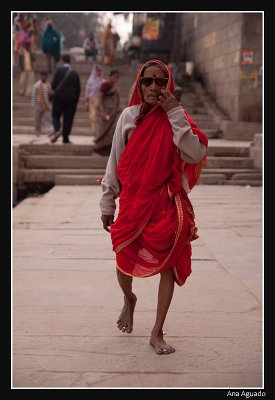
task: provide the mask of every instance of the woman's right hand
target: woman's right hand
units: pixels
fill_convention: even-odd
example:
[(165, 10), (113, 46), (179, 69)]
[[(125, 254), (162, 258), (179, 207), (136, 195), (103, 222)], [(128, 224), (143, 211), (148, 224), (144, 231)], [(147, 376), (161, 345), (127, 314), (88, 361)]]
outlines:
[(114, 215), (106, 215), (102, 214), (101, 219), (103, 224), (103, 228), (108, 232), (110, 232), (110, 229), (108, 227), (113, 224), (114, 220)]

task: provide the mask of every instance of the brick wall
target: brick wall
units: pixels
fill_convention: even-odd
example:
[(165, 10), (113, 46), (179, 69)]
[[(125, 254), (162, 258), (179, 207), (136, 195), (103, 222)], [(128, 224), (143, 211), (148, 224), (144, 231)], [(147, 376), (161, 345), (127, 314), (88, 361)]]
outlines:
[(262, 118), (262, 80), (261, 76), (262, 56), (262, 13), (235, 13), (227, 12), (225, 13), (187, 13), (179, 14), (180, 19), (178, 37), (181, 43), (179, 56), (181, 61), (193, 61), (197, 72), (202, 75), (207, 89), (231, 120), (253, 122), (260, 122)]

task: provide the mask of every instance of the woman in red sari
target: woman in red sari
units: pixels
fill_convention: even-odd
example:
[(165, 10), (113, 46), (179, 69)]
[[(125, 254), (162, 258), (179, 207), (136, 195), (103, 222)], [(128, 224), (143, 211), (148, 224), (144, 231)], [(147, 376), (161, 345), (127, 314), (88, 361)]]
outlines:
[[(117, 279), (124, 295), (124, 305), (117, 322), (117, 327), (123, 332), (131, 333), (133, 329), (133, 315), (137, 298), (132, 289), (133, 277), (147, 277), (160, 274), (156, 320), (151, 332), (150, 343), (158, 354), (171, 354), (176, 350), (163, 339), (163, 326), (173, 295), (175, 281), (181, 287), (191, 272), (191, 241), (197, 238), (193, 209), (187, 194), (196, 183), (206, 159), (207, 137), (195, 124), (187, 112), (178, 102), (174, 95), (174, 84), (171, 70), (159, 60), (152, 60), (145, 63), (138, 72), (135, 86), (129, 107), (125, 108), (118, 121), (105, 174), (101, 182), (103, 193), (100, 204), (104, 229), (111, 233), (113, 249), (116, 254)], [(115, 200), (119, 196), (119, 213), (114, 222), (116, 205)]]

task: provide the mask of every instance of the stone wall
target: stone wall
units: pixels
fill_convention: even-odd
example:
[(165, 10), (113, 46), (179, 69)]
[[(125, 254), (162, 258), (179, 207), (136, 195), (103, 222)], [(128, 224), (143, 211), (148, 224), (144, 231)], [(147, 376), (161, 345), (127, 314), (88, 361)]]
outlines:
[(262, 13), (236, 13), (226, 12), (224, 13), (187, 13), (179, 14), (180, 20), (178, 38), (181, 43), (179, 57), (180, 61), (193, 61), (197, 72), (203, 77), (203, 81), (209, 93), (214, 97), (218, 104), (227, 115), (229, 119), (234, 121), (261, 122), (262, 116), (262, 82), (261, 78), (262, 56)]
[(262, 169), (262, 159), (263, 153), (262, 142), (263, 138), (262, 134), (255, 134), (252, 142), (250, 148), (250, 156), (253, 160), (253, 164), (255, 168), (263, 170)]

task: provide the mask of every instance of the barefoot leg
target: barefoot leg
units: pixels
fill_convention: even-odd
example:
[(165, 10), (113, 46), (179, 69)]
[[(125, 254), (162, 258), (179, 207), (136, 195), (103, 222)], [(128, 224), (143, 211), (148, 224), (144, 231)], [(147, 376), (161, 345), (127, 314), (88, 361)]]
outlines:
[(137, 299), (135, 295), (132, 291), (132, 285), (133, 277), (124, 274), (119, 270), (117, 269), (117, 278), (120, 286), (124, 294), (124, 305), (122, 309), (121, 313), (117, 321), (117, 327), (124, 332), (131, 333), (133, 329), (133, 316), (136, 303)]
[(172, 270), (167, 270), (161, 274), (158, 295), (158, 303), (157, 310), (156, 321), (151, 333), (150, 344), (154, 347), (156, 354), (169, 354), (175, 352), (175, 349), (163, 340), (163, 327), (166, 316), (173, 296), (174, 288), (174, 275)]

